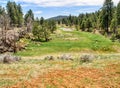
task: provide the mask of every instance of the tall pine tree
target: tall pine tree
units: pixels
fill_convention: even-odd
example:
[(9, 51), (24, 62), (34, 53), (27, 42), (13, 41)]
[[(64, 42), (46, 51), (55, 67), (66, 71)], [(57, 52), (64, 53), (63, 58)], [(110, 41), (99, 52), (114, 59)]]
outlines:
[(30, 20), (34, 21), (34, 15), (32, 10), (30, 9), (25, 15), (24, 19), (25, 21), (26, 26), (28, 22), (28, 19), (32, 19)]
[(6, 8), (7, 6), (7, 12), (9, 16), (11, 21), (10, 24), (16, 26), (22, 26), (23, 22), (23, 16), (22, 9), (19, 3), (19, 5), (18, 5), (14, 2), (8, 1)]
[(22, 26), (24, 22), (22, 9), (20, 4), (19, 3), (17, 7), (18, 13), (17, 12), (18, 16), (18, 27), (21, 27)]
[(117, 25), (120, 25), (120, 0), (117, 6)]
[(105, 0), (105, 1), (102, 8), (101, 19), (101, 25), (103, 29), (104, 29), (107, 34), (108, 34), (110, 25), (112, 20), (113, 14), (112, 15), (113, 7), (114, 7), (113, 4), (112, 0)]

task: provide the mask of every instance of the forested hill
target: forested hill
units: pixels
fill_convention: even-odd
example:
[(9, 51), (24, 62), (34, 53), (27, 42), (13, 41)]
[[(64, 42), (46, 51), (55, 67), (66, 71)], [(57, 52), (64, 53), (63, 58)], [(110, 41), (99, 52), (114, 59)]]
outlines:
[(64, 16), (60, 15), (61, 16), (52, 17), (47, 20), (61, 20), (65, 18), (68, 18), (68, 16)]

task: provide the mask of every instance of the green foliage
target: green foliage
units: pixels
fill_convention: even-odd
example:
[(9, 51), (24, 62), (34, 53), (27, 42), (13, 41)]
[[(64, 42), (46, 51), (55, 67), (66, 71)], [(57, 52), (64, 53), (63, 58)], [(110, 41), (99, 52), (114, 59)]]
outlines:
[(120, 25), (120, 0), (117, 6), (117, 24)]
[(37, 18), (34, 20), (35, 23), (36, 21), (39, 25), (40, 21), (38, 17), (35, 17)]
[(37, 40), (42, 41), (47, 41), (45, 42), (49, 41), (50, 31), (48, 28), (48, 26), (47, 22), (45, 22), (41, 25), (37, 24), (39, 23), (34, 23), (33, 28), (33, 32), (32, 30), (33, 34)]
[(90, 20), (88, 18), (86, 21), (85, 27), (88, 28), (88, 32), (91, 26), (92, 26)]
[(85, 21), (81, 21), (83, 22), (80, 24), (80, 30), (81, 28), (83, 32), (85, 29)]
[[(65, 18), (62, 19), (62, 24), (65, 24), (67, 27), (69, 24), (69, 23), (67, 19)], [(58, 23), (60, 24), (59, 21)]]
[(18, 27), (21, 27), (24, 23), (23, 14), (22, 9), (20, 4), (18, 4), (17, 8), (18, 10), (18, 14), (17, 12), (18, 18)]
[(117, 20), (116, 19), (112, 19), (110, 27), (111, 31), (115, 34), (116, 33), (117, 25)]
[(26, 26), (29, 20), (29, 18), (33, 20), (31, 21), (34, 21), (34, 15), (32, 10), (30, 9), (25, 15), (24, 19), (25, 21)]
[[(117, 32), (117, 27), (116, 20), (118, 24), (120, 16), (119, 12), (120, 14), (120, 7), (119, 3), (116, 9), (115, 7), (112, 0), (105, 0), (102, 8), (99, 10), (93, 13), (80, 14), (77, 18), (77, 16), (73, 16), (69, 15), (68, 17), (64, 18), (61, 20), (57, 20), (57, 21), (60, 25), (61, 23), (67, 25), (65, 26), (76, 27), (77, 30), (81, 29), (82, 31), (86, 31), (86, 30), (90, 32), (92, 32), (94, 29), (99, 30), (103, 29), (102, 31), (107, 33), (108, 36), (108, 33), (112, 32), (116, 33), (114, 32)], [(111, 30), (108, 29), (112, 28), (111, 29)], [(117, 19), (116, 17), (117, 14)], [(117, 13), (116, 11), (117, 9)]]
[(101, 25), (102, 27), (105, 31), (107, 34), (109, 32), (109, 28), (111, 23), (111, 21), (113, 17), (113, 4), (112, 0), (105, 0), (105, 1), (102, 8), (101, 17)]
[(32, 32), (34, 36), (37, 40), (40, 40), (41, 36), (41, 27), (38, 23), (34, 23)]
[(42, 30), (43, 36), (46, 42), (49, 41), (50, 34), (50, 30), (48, 28), (48, 24), (49, 23), (45, 22), (44, 23), (42, 26)]
[(7, 12), (9, 16), (11, 21), (10, 24), (16, 26), (20, 27), (21, 26), (23, 25), (23, 14), (22, 9), (19, 3), (18, 5), (14, 2), (8, 1), (7, 6)]
[(43, 17), (41, 17), (40, 20), (40, 25), (43, 25), (44, 21), (45, 21)]
[[(51, 41), (47, 42), (43, 42), (39, 45), (35, 43), (32, 41), (30, 41), (30, 43), (26, 49), (25, 51), (19, 52), (16, 54), (24, 56), (29, 56), (44, 55), (52, 53), (63, 53), (74, 52), (72, 53), (77, 52), (85, 52), (87, 49), (87, 52), (95, 52), (93, 51), (102, 52), (115, 52), (117, 51), (113, 48), (111, 48), (115, 45), (118, 46), (115, 44), (110, 40), (101, 35), (97, 35), (89, 33), (76, 31), (72, 31), (74, 32), (63, 32), (60, 34), (54, 34), (50, 36), (52, 39)], [(74, 39), (76, 40), (73, 40)]]
[(1, 15), (5, 13), (5, 9), (4, 8), (0, 6), (0, 15)]
[(113, 41), (111, 42), (115, 42), (116, 38), (116, 36), (117, 35), (113, 34), (110, 39)]
[(79, 31), (80, 27), (79, 25), (75, 25), (76, 31)]
[(48, 28), (51, 32), (52, 33), (57, 29), (56, 24), (57, 23), (53, 20), (49, 20), (48, 23)]

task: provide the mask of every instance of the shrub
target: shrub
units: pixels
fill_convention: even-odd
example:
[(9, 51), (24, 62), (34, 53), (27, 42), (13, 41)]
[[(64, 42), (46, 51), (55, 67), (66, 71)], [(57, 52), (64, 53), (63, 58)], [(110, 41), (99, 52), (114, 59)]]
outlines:
[(58, 59), (63, 60), (73, 60), (73, 57), (71, 55), (67, 54), (64, 54), (59, 57), (58, 58)]
[(43, 59), (46, 60), (53, 60), (56, 59), (52, 56), (47, 56)]
[(18, 61), (22, 60), (21, 59), (21, 57), (14, 56), (5, 54), (3, 55), (1, 55), (0, 58), (0, 63), (12, 63)]
[(44, 25), (40, 25), (36, 23), (35, 23), (33, 27), (33, 32), (32, 30), (33, 35), (38, 41), (42, 41), (43, 40), (47, 42), (48, 40), (49, 42), (50, 32), (50, 31), (47, 26), (49, 25), (46, 23), (42, 24)]
[(95, 58), (94, 55), (84, 54), (86, 55), (81, 55), (80, 60), (82, 62), (90, 62)]

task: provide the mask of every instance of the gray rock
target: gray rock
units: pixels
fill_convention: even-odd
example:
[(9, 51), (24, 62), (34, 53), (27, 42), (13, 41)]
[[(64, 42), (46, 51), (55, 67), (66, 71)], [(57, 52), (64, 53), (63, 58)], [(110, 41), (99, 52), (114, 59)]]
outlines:
[(20, 61), (21, 59), (21, 57), (14, 56), (14, 60), (16, 61)]
[(5, 55), (0, 55), (0, 63), (4, 63), (4, 59)]
[(15, 62), (14, 57), (10, 56), (11, 55), (7, 55), (4, 57), (4, 61), (2, 62), (6, 63), (10, 63)]
[(87, 54), (82, 55), (80, 57), (80, 61), (85, 62), (91, 62), (94, 58), (95, 60), (95, 56), (93, 55)]
[(73, 60), (72, 56), (68, 54), (64, 54), (59, 57), (58, 58), (58, 59), (65, 60)]
[(13, 63), (17, 61), (20, 61), (21, 59), (21, 57), (9, 55), (10, 54), (2, 54), (4, 55), (0, 55), (0, 63)]

